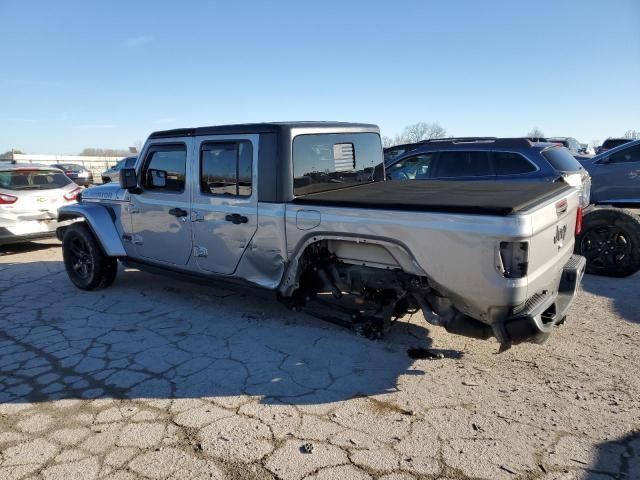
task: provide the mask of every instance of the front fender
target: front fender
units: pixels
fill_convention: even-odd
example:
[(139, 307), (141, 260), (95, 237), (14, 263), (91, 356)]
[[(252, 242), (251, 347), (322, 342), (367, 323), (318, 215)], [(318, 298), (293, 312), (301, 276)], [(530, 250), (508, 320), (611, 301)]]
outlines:
[(97, 204), (81, 203), (61, 207), (58, 211), (58, 222), (63, 221), (80, 218), (84, 219), (91, 229), (106, 255), (112, 257), (126, 257), (126, 252), (112, 218), (108, 210), (104, 206)]

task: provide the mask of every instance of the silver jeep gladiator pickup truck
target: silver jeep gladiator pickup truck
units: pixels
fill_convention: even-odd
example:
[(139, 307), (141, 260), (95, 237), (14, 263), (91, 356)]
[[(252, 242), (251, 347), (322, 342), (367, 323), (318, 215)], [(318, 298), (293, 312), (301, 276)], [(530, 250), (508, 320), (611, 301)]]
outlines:
[(119, 185), (109, 184), (84, 190), (78, 203), (59, 209), (59, 221), (77, 219), (71, 226), (60, 228), (65, 266), (71, 280), (78, 288), (90, 290), (109, 286), (116, 277), (118, 260), (131, 267), (246, 282), (276, 291), (278, 298), (290, 307), (299, 307), (317, 298), (333, 297), (358, 325), (366, 325), (369, 335), (385, 331), (393, 320), (421, 309), (427, 321), (452, 333), (482, 339), (496, 338), (503, 350), (518, 342), (543, 342), (555, 326), (562, 323), (586, 268), (584, 258), (573, 254), (574, 232), (580, 227), (579, 190), (561, 182), (538, 184), (460, 181), (372, 181), (374, 167), (384, 161), (379, 132), (375, 125), (328, 122), (294, 122), (204, 127), (155, 132), (148, 138), (133, 168), (122, 169)]

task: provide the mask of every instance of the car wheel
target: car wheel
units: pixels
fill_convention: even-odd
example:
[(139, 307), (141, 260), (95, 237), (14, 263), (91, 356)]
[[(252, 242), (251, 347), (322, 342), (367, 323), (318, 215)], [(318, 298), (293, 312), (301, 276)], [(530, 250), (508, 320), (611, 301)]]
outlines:
[(110, 182), (112, 180), (108, 177), (102, 177), (102, 183), (105, 184)]
[(76, 223), (69, 226), (65, 232), (62, 249), (65, 267), (70, 279), (75, 286), (84, 290), (95, 290), (109, 287), (114, 281), (117, 274), (117, 259), (105, 255), (89, 228), (83, 223)]
[(584, 216), (582, 229), (582, 233), (576, 238), (576, 252), (585, 257), (587, 261), (586, 271), (592, 274), (615, 277), (625, 277), (631, 275), (640, 269), (640, 220), (621, 209), (615, 208), (600, 208), (590, 212)]

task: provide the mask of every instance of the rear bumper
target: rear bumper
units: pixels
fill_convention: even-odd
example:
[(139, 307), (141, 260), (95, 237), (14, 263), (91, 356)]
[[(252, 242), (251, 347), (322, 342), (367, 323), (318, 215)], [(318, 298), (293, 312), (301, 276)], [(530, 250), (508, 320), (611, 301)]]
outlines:
[(53, 219), (49, 221), (25, 221), (17, 222), (13, 225), (8, 225), (0, 226), (0, 245), (15, 243), (42, 238), (56, 237), (56, 229), (61, 226), (69, 225), (70, 221), (59, 222)]
[(507, 335), (512, 343), (518, 343), (526, 341), (534, 341), (542, 335), (551, 333), (554, 327), (564, 322), (566, 314), (575, 296), (584, 274), (586, 265), (586, 258), (573, 254), (563, 268), (555, 293), (548, 289), (531, 297), (521, 308), (516, 310), (510, 318), (504, 324)]

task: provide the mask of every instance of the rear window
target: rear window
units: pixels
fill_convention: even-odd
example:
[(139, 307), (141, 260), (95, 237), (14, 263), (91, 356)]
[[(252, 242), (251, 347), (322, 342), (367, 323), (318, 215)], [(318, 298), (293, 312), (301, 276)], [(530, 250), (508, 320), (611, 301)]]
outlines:
[(73, 182), (61, 172), (56, 170), (24, 169), (26, 170), (10, 170), (0, 171), (0, 188), (7, 190), (43, 190), (59, 188), (68, 185)]
[(582, 168), (580, 164), (566, 148), (563, 147), (547, 148), (541, 152), (543, 157), (545, 158), (554, 169), (564, 172), (581, 170)]
[(300, 135), (296, 136), (293, 142), (293, 158), (294, 192), (296, 196), (342, 188), (372, 181), (374, 167), (383, 161), (383, 153), (379, 135), (372, 133), (349, 133), (347, 134), (320, 134)]

